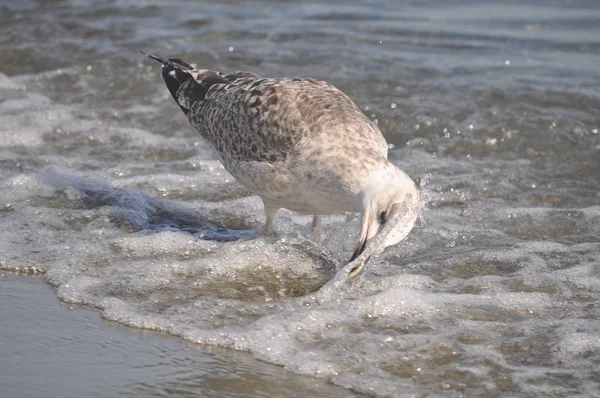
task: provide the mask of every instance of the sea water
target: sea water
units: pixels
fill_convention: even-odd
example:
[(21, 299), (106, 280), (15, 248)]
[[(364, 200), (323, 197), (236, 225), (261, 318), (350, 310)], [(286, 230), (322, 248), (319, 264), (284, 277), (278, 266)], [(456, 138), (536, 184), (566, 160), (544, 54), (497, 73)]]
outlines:
[[(167, 332), (188, 342), (249, 352), (258, 359), (356, 391), (377, 396), (500, 396), (595, 396), (600, 390), (600, 117), (600, 10), (594, 1), (546, 3), (540, 1), (494, 4), (461, 1), (396, 5), (373, 1), (321, 5), (301, 2), (256, 1), (242, 7), (230, 2), (114, 2), (74, 1), (57, 4), (0, 2), (5, 40), (0, 47), (0, 269), (42, 275), (63, 301), (98, 308), (106, 319), (136, 328)], [(410, 236), (367, 265), (358, 277), (343, 283), (330, 283), (358, 241), (359, 219), (355, 213), (325, 217), (322, 241), (312, 240), (311, 217), (282, 210), (275, 220), (276, 237), (261, 237), (262, 203), (227, 173), (172, 100), (160, 77), (160, 66), (134, 52), (137, 48), (224, 71), (247, 70), (266, 76), (311, 76), (329, 81), (348, 94), (389, 139), (391, 160), (420, 183), (427, 204)]]

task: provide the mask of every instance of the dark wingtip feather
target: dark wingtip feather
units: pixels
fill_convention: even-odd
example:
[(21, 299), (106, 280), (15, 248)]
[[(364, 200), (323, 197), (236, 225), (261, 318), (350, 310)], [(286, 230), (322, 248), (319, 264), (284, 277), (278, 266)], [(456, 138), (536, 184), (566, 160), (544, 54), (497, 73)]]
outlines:
[(186, 71), (190, 71), (194, 69), (195, 68), (191, 65), (179, 59), (168, 59), (166, 63), (172, 66), (178, 67), (188, 70)]
[(178, 93), (181, 87), (184, 83), (193, 78), (188, 72), (177, 67), (175, 67), (170, 64), (164, 63), (162, 70), (162, 76), (169, 91), (175, 101), (180, 107), (183, 112), (187, 115), (190, 110), (183, 106), (182, 105), (179, 100)]
[(142, 54), (149, 58), (157, 61), (163, 64), (165, 64), (166, 63), (163, 58), (160, 57), (152, 54), (147, 53), (138, 49), (137, 51)]
[(178, 59), (170, 59), (166, 60), (159, 56), (153, 55), (137, 49), (137, 51), (149, 58), (159, 62), (162, 64), (162, 75), (168, 89), (174, 99), (186, 115), (190, 111), (179, 103), (177, 93), (182, 84), (192, 77), (188, 72), (193, 69), (190, 65)]
[(161, 63), (165, 66), (169, 65), (177, 69), (180, 69), (187, 72), (194, 70), (193, 66), (179, 59), (168, 59), (166, 60), (159, 56), (147, 53), (143, 51), (138, 49), (137, 51), (142, 54), (149, 58), (157, 61)]
[[(173, 98), (185, 114), (189, 114), (189, 106), (195, 102), (204, 100), (205, 96), (212, 85), (227, 83), (227, 81), (213, 72), (208, 71), (199, 81), (194, 80), (192, 73), (197, 71), (193, 66), (179, 59), (168, 59), (166, 60), (161, 57), (138, 50), (137, 51), (149, 58), (162, 63), (162, 75), (167, 87)], [(189, 80), (190, 82), (184, 86)]]

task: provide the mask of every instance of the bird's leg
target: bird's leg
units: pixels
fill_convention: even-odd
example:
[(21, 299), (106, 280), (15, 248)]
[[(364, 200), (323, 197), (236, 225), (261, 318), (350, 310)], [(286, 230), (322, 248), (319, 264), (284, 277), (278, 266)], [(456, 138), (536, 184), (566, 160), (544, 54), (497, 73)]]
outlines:
[(313, 233), (313, 237), (315, 241), (320, 241), (321, 237), (322, 229), (322, 217), (319, 215), (315, 215), (314, 214), (312, 223)]
[(263, 234), (266, 235), (270, 235), (274, 234), (273, 225), (274, 216), (279, 209), (280, 208), (270, 206), (266, 203), (263, 200), (266, 219), (265, 224), (263, 228)]

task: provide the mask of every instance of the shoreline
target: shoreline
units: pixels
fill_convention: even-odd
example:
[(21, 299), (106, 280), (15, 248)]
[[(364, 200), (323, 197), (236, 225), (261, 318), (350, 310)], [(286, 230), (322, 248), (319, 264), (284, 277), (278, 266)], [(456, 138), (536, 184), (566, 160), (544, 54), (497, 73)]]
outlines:
[(280, 367), (256, 360), (249, 354), (216, 347), (204, 347), (185, 342), (169, 334), (132, 328), (104, 320), (96, 309), (63, 303), (56, 296), (55, 289), (37, 275), (29, 276), (3, 272), (0, 276), (0, 394), (13, 397), (149, 396), (190, 397), (194, 396), (215, 397), (296, 396), (327, 397), (353, 397), (359, 395), (321, 380), (294, 374)]

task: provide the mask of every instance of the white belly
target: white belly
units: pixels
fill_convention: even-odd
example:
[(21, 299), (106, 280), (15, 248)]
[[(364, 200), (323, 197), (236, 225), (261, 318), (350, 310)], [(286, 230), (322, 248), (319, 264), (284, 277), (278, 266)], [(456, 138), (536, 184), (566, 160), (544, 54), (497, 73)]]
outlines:
[(284, 208), (301, 213), (323, 215), (359, 211), (357, 194), (343, 184), (339, 179), (316, 170), (307, 172), (305, 167), (297, 167), (289, 168), (287, 162), (276, 166), (266, 162), (242, 162), (230, 159), (223, 159), (222, 162), (225, 168), (241, 183), (264, 200), (274, 207)]

